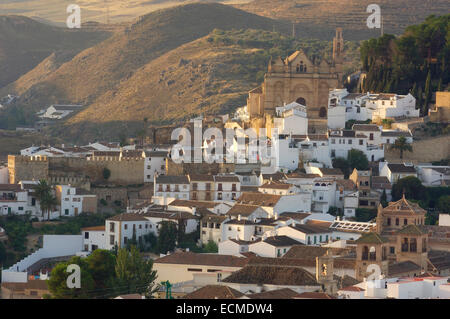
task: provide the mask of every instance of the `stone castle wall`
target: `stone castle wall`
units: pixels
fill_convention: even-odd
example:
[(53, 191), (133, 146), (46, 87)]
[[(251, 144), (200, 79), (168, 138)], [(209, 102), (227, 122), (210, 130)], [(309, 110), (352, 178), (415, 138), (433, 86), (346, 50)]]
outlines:
[[(69, 184), (71, 183), (83, 185), (87, 183), (109, 183), (121, 185), (144, 184), (144, 158), (113, 158), (110, 160), (103, 160), (80, 158), (54, 157), (8, 156), (8, 162), (9, 174), (11, 183), (17, 183), (21, 180), (34, 180), (45, 179), (54, 183)], [(103, 176), (103, 172), (106, 167), (112, 173), (106, 182)]]
[(450, 158), (450, 135), (447, 135), (412, 142), (413, 152), (404, 152), (402, 161), (399, 157), (399, 151), (390, 149), (389, 147), (386, 148), (385, 153), (385, 160), (392, 163), (411, 162), (416, 164), (422, 162), (429, 162), (438, 161)]

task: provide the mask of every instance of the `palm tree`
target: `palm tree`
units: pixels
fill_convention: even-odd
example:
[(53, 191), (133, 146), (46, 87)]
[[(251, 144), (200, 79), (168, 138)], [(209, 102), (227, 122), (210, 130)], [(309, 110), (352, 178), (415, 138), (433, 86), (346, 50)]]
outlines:
[(47, 203), (46, 198), (50, 196), (51, 196), (51, 186), (47, 184), (47, 180), (40, 180), (38, 184), (34, 186), (34, 193), (37, 200), (39, 200), (42, 214), (42, 217), (44, 217), (44, 213), (47, 209)]
[(395, 149), (400, 151), (400, 159), (403, 159), (403, 152), (406, 151), (412, 152), (413, 151), (412, 147), (407, 141), (405, 137), (402, 136), (398, 138), (392, 146), (392, 149)]
[(43, 206), (47, 212), (48, 218), (49, 221), (50, 219), (50, 213), (57, 204), (57, 201), (55, 197), (49, 192), (46, 196), (43, 197), (41, 203), (41, 207)]

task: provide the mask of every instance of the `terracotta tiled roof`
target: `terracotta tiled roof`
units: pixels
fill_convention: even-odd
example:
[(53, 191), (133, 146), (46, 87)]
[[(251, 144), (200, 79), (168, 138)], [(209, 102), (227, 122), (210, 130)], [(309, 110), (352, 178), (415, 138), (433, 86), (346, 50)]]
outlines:
[(205, 174), (190, 174), (189, 177), (191, 182), (199, 182), (197, 181), (206, 182), (214, 182), (214, 177), (213, 175)]
[(379, 131), (379, 127), (377, 125), (373, 124), (354, 124), (352, 128), (353, 130), (358, 131)]
[(351, 250), (346, 248), (328, 248), (316, 246), (307, 246), (301, 245), (303, 246), (294, 246), (282, 257), (287, 259), (294, 258), (307, 258), (314, 259), (317, 257), (325, 255), (328, 250), (334, 255), (345, 256), (349, 254)]
[(283, 289), (272, 290), (259, 293), (257, 293), (251, 294), (246, 296), (250, 298), (251, 299), (293, 299), (293, 297), (300, 295), (295, 291), (291, 289), (287, 288), (283, 288)]
[(416, 173), (414, 166), (407, 166), (403, 164), (396, 164), (390, 163), (392, 164), (387, 164), (390, 171), (394, 173)]
[(253, 212), (259, 208), (259, 206), (255, 205), (235, 204), (226, 214), (226, 215), (233, 216), (239, 216), (237, 215), (247, 216), (251, 215)]
[(214, 176), (215, 183), (216, 182), (224, 182), (239, 183), (240, 181), (238, 177), (234, 175), (226, 175), (222, 176), (220, 175), (216, 175), (218, 176)]
[(195, 291), (184, 296), (184, 299), (237, 299), (245, 295), (239, 291), (225, 285), (208, 285)]
[(159, 175), (156, 179), (156, 183), (161, 184), (189, 184), (189, 178), (186, 176), (177, 176), (163, 175)]
[(183, 200), (177, 199), (173, 201), (167, 206), (191, 207), (200, 208), (211, 208), (211, 209), (217, 206), (219, 204), (211, 201), (203, 201), (187, 200)]
[(141, 215), (136, 213), (123, 213), (109, 218), (106, 220), (115, 221), (146, 221), (148, 220)]
[(342, 288), (339, 290), (345, 291), (360, 292), (365, 291), (365, 289), (355, 286), (350, 286)]
[(314, 286), (319, 285), (313, 275), (307, 271), (301, 268), (297, 268), (278, 266), (267, 266), (263, 265), (259, 266), (250, 265), (233, 273), (222, 281), (225, 282), (247, 284), (264, 284), (279, 285), (308, 286)]
[(291, 184), (284, 183), (280, 182), (271, 182), (269, 181), (260, 186), (259, 188), (274, 189), (279, 189), (286, 190), (294, 186)]
[(87, 227), (80, 229), (83, 231), (105, 231), (105, 225), (100, 226)]
[(364, 234), (354, 242), (359, 243), (368, 243), (379, 244), (388, 242), (389, 241), (385, 238), (381, 237), (378, 233), (372, 232)]
[(304, 292), (295, 297), (295, 299), (337, 299), (325, 293), (321, 292)]
[(391, 277), (402, 274), (407, 273), (414, 271), (420, 272), (421, 271), (421, 267), (413, 262), (411, 261), (402, 261), (404, 262), (392, 263), (394, 264), (389, 264), (388, 271), (389, 276)]
[(403, 196), (401, 199), (395, 202), (390, 202), (387, 207), (386, 206), (383, 210), (383, 214), (396, 215), (415, 215), (417, 214), (422, 215), (426, 213), (427, 212), (423, 209), (417, 204), (409, 201)]
[(237, 200), (238, 203), (243, 204), (255, 205), (259, 206), (274, 207), (282, 197), (281, 195), (264, 194), (260, 193), (247, 193), (245, 192), (241, 194), (241, 195)]

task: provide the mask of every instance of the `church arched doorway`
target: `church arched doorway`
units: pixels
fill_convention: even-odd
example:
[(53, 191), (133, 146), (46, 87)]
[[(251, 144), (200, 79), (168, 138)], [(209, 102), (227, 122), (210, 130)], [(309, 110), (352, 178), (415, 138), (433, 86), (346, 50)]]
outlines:
[(306, 106), (306, 101), (303, 97), (299, 97), (296, 101), (296, 103), (300, 104), (304, 106)]

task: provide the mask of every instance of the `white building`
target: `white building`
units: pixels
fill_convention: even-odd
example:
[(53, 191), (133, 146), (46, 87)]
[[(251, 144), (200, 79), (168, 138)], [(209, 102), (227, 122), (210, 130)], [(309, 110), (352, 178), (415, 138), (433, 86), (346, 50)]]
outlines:
[(214, 200), (221, 201), (235, 201), (241, 194), (241, 186), (239, 178), (235, 175), (214, 175), (214, 181), (215, 193)]
[(418, 178), (420, 179), (424, 186), (432, 187), (433, 186), (450, 186), (450, 166), (433, 166), (431, 165), (427, 166), (421, 165), (417, 165)]
[(188, 176), (177, 176), (161, 175), (154, 177), (154, 195), (152, 199), (153, 203), (163, 205), (167, 205), (172, 201), (176, 199), (190, 200), (190, 182)]
[(276, 116), (274, 119), (274, 128), (277, 128), (279, 134), (308, 135), (308, 121), (306, 107), (298, 103), (293, 102), (289, 104), (281, 107), (276, 107)]
[(61, 215), (64, 216), (76, 216), (82, 213), (97, 213), (97, 196), (79, 188), (72, 187), (69, 185), (58, 185), (55, 187), (56, 191), (56, 198), (60, 207)]
[(305, 224), (291, 223), (290, 225), (277, 228), (276, 231), (277, 236), (286, 236), (299, 242), (306, 245), (318, 245), (328, 242), (332, 235), (332, 231), (324, 227), (313, 225)]
[(271, 237), (263, 236), (261, 239), (254, 243), (252, 243), (248, 246), (249, 251), (252, 252), (261, 257), (279, 258), (284, 256), (289, 250), (292, 246), (301, 244), (300, 242), (287, 236), (281, 235), (276, 236), (269, 236)]
[(39, 117), (49, 119), (55, 119), (59, 120), (64, 118), (68, 116), (70, 114), (74, 112), (80, 111), (83, 107), (80, 105), (52, 105), (46, 109), (45, 113), (39, 116)]
[(144, 182), (149, 183), (154, 181), (154, 177), (158, 175), (164, 175), (166, 166), (166, 159), (168, 155), (168, 152), (162, 151), (147, 151), (145, 152), (144, 175)]
[(107, 244), (105, 234), (105, 225), (101, 226), (87, 227), (81, 229), (83, 240), (83, 250), (91, 252), (97, 249), (107, 249)]
[(396, 183), (399, 179), (410, 176), (417, 177), (417, 174), (413, 164), (407, 164), (405, 163), (401, 164), (397, 164), (385, 162), (379, 162), (379, 175), (387, 177), (390, 183), (392, 184)]

